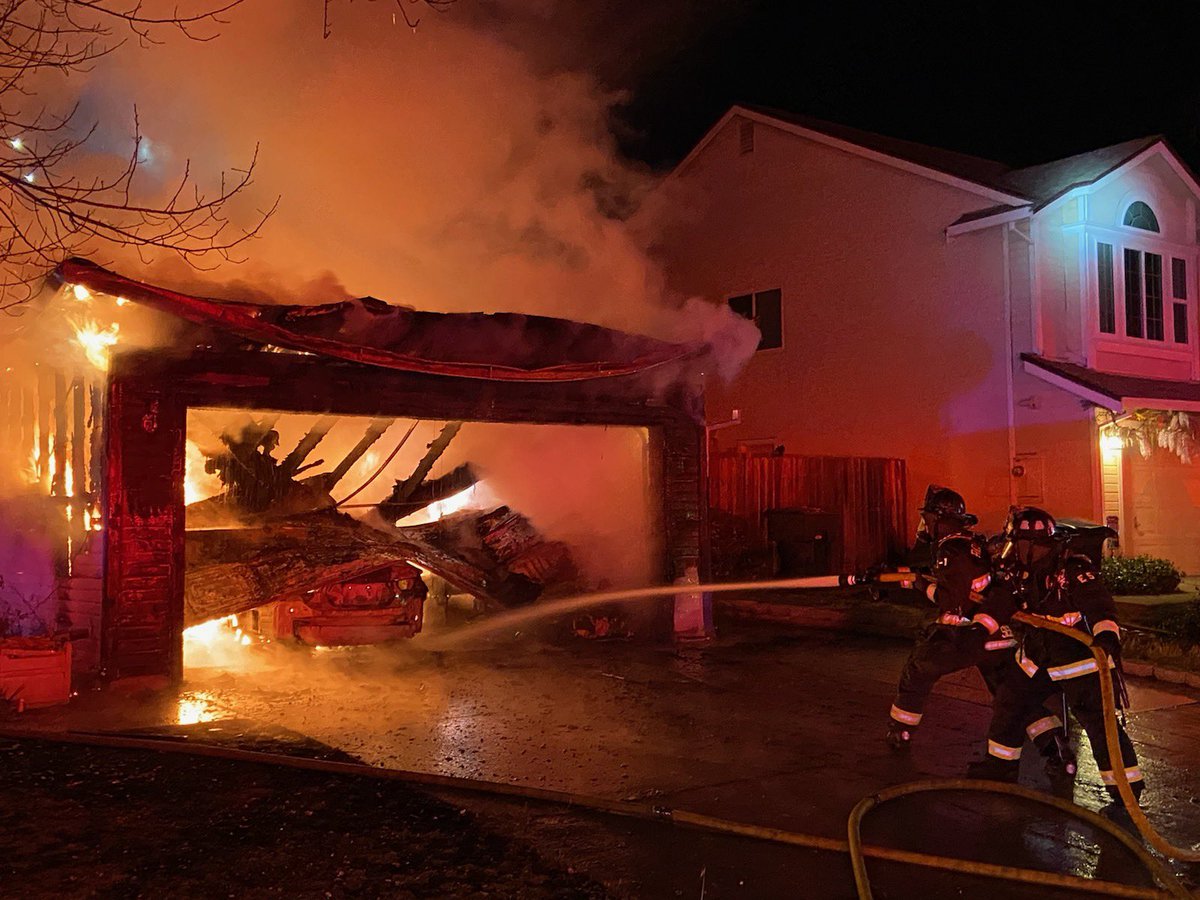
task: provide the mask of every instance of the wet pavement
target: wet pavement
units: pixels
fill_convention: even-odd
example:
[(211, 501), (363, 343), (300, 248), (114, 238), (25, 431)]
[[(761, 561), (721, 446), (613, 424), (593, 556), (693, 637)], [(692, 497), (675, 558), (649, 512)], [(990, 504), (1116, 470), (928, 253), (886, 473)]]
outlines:
[[(681, 650), (639, 643), (543, 640), (526, 635), (506, 636), (447, 652), (430, 652), (420, 637), (403, 646), (321, 650), (290, 649), (277, 645), (248, 649), (241, 669), (190, 668), (181, 692), (143, 695), (113, 691), (82, 696), (71, 708), (28, 713), (21, 724), (35, 728), (132, 731), (170, 726), (199, 738), (239, 742), (293, 732), (377, 765), (520, 784), (617, 800), (632, 799), (772, 827), (843, 838), (848, 814), (859, 799), (886, 786), (932, 777), (958, 777), (978, 754), (988, 715), (988, 694), (972, 671), (941, 682), (909, 758), (889, 754), (881, 739), (898, 674), (908, 649), (901, 641), (740, 625), (703, 650)], [(603, 882), (618, 897), (853, 897), (853, 882), (846, 857), (523, 803), (455, 794), (454, 801), (533, 843), (543, 855)], [(1126, 851), (1092, 829), (1013, 801), (973, 793), (904, 799), (873, 813), (864, 833), (869, 843), (1149, 885)], [(1185, 846), (1200, 838), (1200, 783), (1193, 774), (1200, 762), (1200, 694), (1133, 680), (1130, 728), (1150, 787), (1145, 799), (1151, 819), (1168, 839)], [(877, 897), (979, 896), (1050, 897), (1053, 892), (872, 862)], [(1108, 802), (1086, 747), (1072, 798), (1097, 811)], [(1027, 754), (1022, 783), (1048, 790), (1037, 754)]]

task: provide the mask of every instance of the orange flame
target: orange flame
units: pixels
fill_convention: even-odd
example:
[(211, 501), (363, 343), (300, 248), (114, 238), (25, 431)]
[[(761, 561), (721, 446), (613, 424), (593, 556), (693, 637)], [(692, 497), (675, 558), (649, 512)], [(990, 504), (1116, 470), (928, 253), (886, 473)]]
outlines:
[(108, 367), (109, 349), (117, 343), (119, 330), (119, 325), (114, 323), (107, 329), (102, 329), (96, 322), (89, 322), (77, 327), (75, 331), (77, 341), (83, 349), (89, 362), (99, 370), (106, 371)]

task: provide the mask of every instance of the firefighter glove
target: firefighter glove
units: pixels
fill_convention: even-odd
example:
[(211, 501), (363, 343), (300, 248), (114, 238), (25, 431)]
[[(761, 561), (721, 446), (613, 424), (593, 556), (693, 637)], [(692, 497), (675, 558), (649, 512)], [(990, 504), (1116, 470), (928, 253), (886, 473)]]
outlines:
[(1109, 631), (1103, 631), (1093, 637), (1093, 643), (1099, 646), (1105, 651), (1107, 655), (1115, 660), (1120, 660), (1121, 652), (1121, 644), (1119, 636), (1115, 632)]

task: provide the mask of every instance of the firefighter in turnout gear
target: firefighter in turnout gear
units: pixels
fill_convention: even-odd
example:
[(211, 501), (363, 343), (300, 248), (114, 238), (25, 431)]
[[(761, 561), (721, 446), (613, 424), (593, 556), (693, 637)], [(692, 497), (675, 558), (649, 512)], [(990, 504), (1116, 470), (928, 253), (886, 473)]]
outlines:
[[(989, 690), (994, 694), (1002, 671), (1009, 664), (1017, 642), (1008, 626), (991, 629), (978, 622), (979, 596), (989, 588), (991, 568), (985, 540), (967, 530), (977, 519), (966, 511), (962, 496), (949, 489), (930, 485), (922, 508), (917, 546), (923, 539), (937, 542), (932, 561), (931, 579), (918, 573), (913, 582), (938, 608), (939, 614), (912, 651), (901, 674), (897, 695), (892, 707), (886, 741), (897, 753), (908, 750), (934, 686), (943, 676), (974, 666), (978, 668)], [(1051, 762), (1073, 772), (1073, 757), (1064, 760), (1061, 749), (1066, 745), (1061, 719), (1031, 709), (1028, 735)]]
[(948, 587), (951, 580), (958, 588), (971, 570), (978, 568), (968, 552), (967, 567), (959, 567), (959, 544), (951, 545), (946, 558), (947, 567), (956, 569), (953, 577), (948, 570), (939, 574), (948, 580), (938, 603), (936, 582), (926, 576), (934, 573), (936, 552), (943, 541), (955, 535), (971, 541), (970, 528), (977, 523), (977, 517), (967, 512), (964, 499), (957, 491), (938, 485), (929, 485), (920, 509), (916, 537), (909, 558), (914, 580), (903, 584), (924, 594), (930, 601), (946, 607), (942, 616), (928, 628), (913, 650), (902, 671), (897, 697), (891, 708), (886, 741), (895, 752), (907, 751), (923, 716), (925, 703), (936, 682), (944, 675), (973, 664), (973, 660), (962, 661), (964, 650), (958, 646), (956, 628), (948, 623), (955, 614), (955, 601), (967, 599)]
[[(1047, 630), (1031, 628), (1025, 630), (1013, 665), (1007, 668), (996, 693), (986, 758), (971, 767), (971, 776), (1016, 782), (1028, 711), (1040, 708), (1058, 690), (1065, 695), (1069, 708), (1088, 736), (1102, 779), (1113, 797), (1117, 798), (1113, 766), (1122, 766), (1136, 796), (1141, 793), (1143, 781), (1134, 749), (1123, 727), (1118, 724), (1121, 759), (1110, 760), (1105, 736), (1098, 664), (1083, 643)], [(1085, 555), (1072, 552), (1049, 513), (1031, 506), (1012, 510), (1005, 528), (1001, 574), (984, 601), (982, 614), (990, 627), (1006, 623), (1019, 608), (1089, 634), (1106, 652), (1117, 679), (1119, 697), (1124, 695), (1120, 674), (1120, 634), (1115, 604), (1094, 563)]]

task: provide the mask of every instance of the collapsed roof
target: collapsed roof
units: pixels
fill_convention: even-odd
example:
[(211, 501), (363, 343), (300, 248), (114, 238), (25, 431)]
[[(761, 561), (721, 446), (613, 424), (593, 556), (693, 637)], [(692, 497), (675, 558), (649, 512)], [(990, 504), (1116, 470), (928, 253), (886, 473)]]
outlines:
[(396, 370), (496, 381), (578, 381), (634, 374), (699, 356), (705, 348), (700, 344), (676, 344), (589, 324), (551, 317), (510, 313), (438, 313), (392, 305), (372, 297), (319, 305), (265, 304), (198, 297), (130, 279), (83, 259), (69, 259), (56, 269), (55, 276), (66, 284), (81, 284), (92, 291), (112, 295), (164, 312), (216, 333), (259, 344)]

